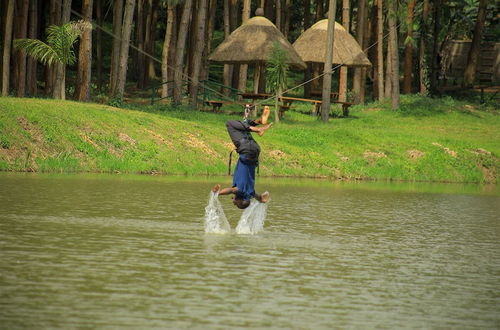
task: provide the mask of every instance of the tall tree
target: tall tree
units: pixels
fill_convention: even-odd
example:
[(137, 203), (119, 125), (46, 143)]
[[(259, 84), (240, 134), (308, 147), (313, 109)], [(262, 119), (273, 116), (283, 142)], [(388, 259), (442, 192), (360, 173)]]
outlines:
[(284, 22), (283, 33), (286, 39), (288, 39), (289, 34), (290, 30), (291, 16), (291, 0), (285, 0), (284, 13)]
[(192, 0), (185, 0), (183, 8), (182, 15), (179, 27), (177, 42), (177, 47), (175, 57), (174, 80), (174, 84), (173, 105), (180, 105), (181, 101), (182, 76), (183, 74), (184, 58), (188, 29), (191, 17)]
[[(390, 98), (392, 94), (392, 72), (393, 68), (392, 63), (392, 45), (390, 41), (387, 43), (386, 62), (385, 72), (384, 89), (384, 98), (389, 99), (391, 99)], [(391, 1), (393, 0), (388, 0)]]
[(196, 38), (193, 61), (192, 79), (190, 92), (191, 104), (193, 108), (197, 107), (197, 103), (198, 95), (199, 85), (202, 57), (203, 51), (205, 47), (205, 23), (207, 15), (207, 0), (198, 0), (197, 17), (196, 15), (197, 25), (197, 31), (195, 31)]
[(146, 65), (145, 52), (146, 54), (145, 45), (145, 38), (146, 22), (145, 18), (147, 14), (145, 12), (149, 12), (149, 7), (151, 3), (151, 0), (137, 0), (136, 13), (135, 31), (136, 39), (135, 37), (136, 49), (135, 53), (134, 62), (136, 63), (134, 67), (137, 80), (137, 88), (142, 89), (146, 86)]
[(92, 27), (91, 23), (92, 19), (93, 0), (82, 0), (82, 17), (84, 21), (88, 22), (87, 27), (83, 32), (80, 40), (79, 59), (77, 73), (77, 81), (75, 95), (76, 93), (76, 99), (80, 101), (89, 101), (90, 97), (92, 56)]
[(165, 82), (169, 81), (169, 71), (171, 71), (172, 63), (171, 65), (170, 47), (172, 43), (172, 39), (174, 38), (174, 26), (176, 15), (175, 6), (177, 5), (177, 1), (173, 0), (167, 1), (167, 19), (165, 35), (162, 51), (162, 89), (161, 94), (162, 98), (168, 97), (168, 84)]
[[(37, 94), (37, 61), (32, 58), (33, 57), (28, 57), (27, 61), (26, 78), (26, 87), (28, 95), (33, 96)], [(28, 38), (33, 39), (38, 39), (38, 0), (30, 0), (29, 19)]]
[(151, 56), (146, 56), (146, 64), (147, 72), (146, 79), (147, 77), (146, 84), (147, 84), (149, 80), (157, 79), (155, 64), (155, 42), (157, 30), (158, 11), (159, 5), (159, 0), (152, 0), (151, 6), (146, 19), (146, 27), (145, 46), (146, 52)]
[(487, 0), (480, 0), (479, 3), (478, 15), (475, 23), (473, 36), (471, 46), (468, 55), (467, 60), (467, 64), (464, 73), (463, 86), (472, 86), (474, 82), (476, 72), (480, 49), (483, 28), (485, 23), (486, 15)]
[(419, 91), (422, 95), (427, 93), (427, 88), (426, 84), (427, 78), (427, 67), (425, 59), (425, 55), (426, 49), (425, 44), (427, 33), (427, 24), (429, 13), (429, 0), (423, 0), (422, 17), (420, 26), (421, 26), (420, 32), (419, 49)]
[(439, 69), (439, 33), (441, 29), (441, 0), (434, 0), (433, 17), (433, 45), (431, 57), (431, 70), (430, 89), (432, 94), (437, 94)]
[[(238, 89), (241, 91), (246, 91), (248, 65), (244, 64), (240, 65), (239, 78)], [(250, 17), (250, 12), (251, 0), (244, 0), (243, 2), (242, 17), (242, 24), (246, 23)]]
[[(71, 22), (60, 26), (52, 25), (47, 29), (47, 44), (37, 39), (15, 39), (14, 46), (19, 49), (24, 49), (28, 55), (40, 61), (44, 64), (50, 65), (54, 63), (58, 63), (62, 65), (63, 69), (62, 74), (62, 82), (58, 87), (62, 89), (65, 87), (65, 71), (66, 65), (75, 63), (76, 57), (73, 48), (75, 43), (82, 33), (88, 23), (82, 22)], [(64, 90), (54, 90), (54, 98), (65, 98)]]
[(203, 58), (202, 72), (200, 76), (200, 79), (204, 80), (208, 79), (209, 64), (208, 57), (211, 52), (212, 48), (212, 43), (215, 27), (216, 20), (217, 0), (209, 0), (209, 5), (207, 23), (206, 40), (204, 53)]
[[(25, 52), (21, 49), (16, 52), (16, 61), (17, 65), (16, 67), (17, 75), (16, 83), (17, 97), (24, 97), (26, 90), (26, 65), (27, 65)], [(29, 4), (29, 0), (23, 0), (18, 3), (19, 7), (18, 6), (19, 11), (17, 15), (18, 19), (16, 20), (18, 24), (16, 29), (17, 33), (16, 38), (22, 39), (27, 37), (28, 22)]]
[(113, 36), (112, 41), (111, 62), (110, 67), (110, 76), (109, 91), (110, 95), (114, 95), (118, 78), (119, 68), (120, 51), (121, 39), (121, 35), (123, 20), (123, 0), (114, 0), (113, 5), (113, 28), (112, 32)]
[[(305, 0), (303, 1), (304, 5), (304, 10), (303, 27), (303, 31), (307, 30), (311, 25), (311, 0)], [(306, 82), (310, 81), (312, 74), (312, 68), (310, 63), (306, 63), (307, 67), (304, 74), (304, 82)], [(310, 98), (311, 94), (311, 83), (306, 83), (304, 86), (304, 97), (306, 98)]]
[(383, 75), (384, 71), (383, 60), (383, 39), (384, 41), (383, 32), (383, 0), (378, 0), (377, 5), (377, 68), (376, 66), (377, 74), (377, 78), (376, 76), (378, 89), (377, 94), (378, 96), (378, 100), (382, 100), (384, 96), (384, 80)]
[(275, 24), (278, 29), (278, 30), (282, 31), (282, 4), (281, 0), (277, 0), (275, 1), (276, 19)]
[(127, 68), (129, 50), (130, 44), (130, 38), (132, 30), (132, 26), (133, 16), (134, 12), (135, 0), (126, 0), (124, 11), (122, 29), (121, 34), (120, 51), (118, 72), (115, 91), (113, 95), (118, 98), (122, 98), (124, 94), (128, 67)]
[[(66, 72), (66, 64), (63, 62), (55, 62), (53, 67), (55, 71), (55, 77), (53, 93), (53, 97), (57, 99), (65, 99), (66, 88), (65, 84), (66, 80), (65, 78)], [(57, 1), (56, 6), (61, 8), (56, 8), (56, 12), (60, 14), (59, 24), (62, 25), (68, 23), (70, 19), (71, 9), (72, 0), (63, 0), (62, 3)], [(62, 7), (59, 7), (61, 3)]]
[[(224, 38), (227, 39), (231, 33), (230, 18), (230, 4), (231, 4), (230, 0), (223, 0), (223, 22)], [(231, 86), (233, 71), (233, 65), (228, 64), (224, 64), (223, 81), (224, 86)], [(228, 94), (230, 90), (224, 89), (223, 93)]]
[[(96, 32), (96, 56), (97, 60), (96, 64), (97, 76), (97, 88), (101, 93), (102, 89), (102, 80), (103, 58), (102, 35), (102, 29), (97, 27)], [(99, 27), (103, 27), (102, 6), (102, 0), (96, 0), (95, 10), (96, 20)]]
[(4, 34), (3, 54), (2, 77), (2, 96), (8, 96), (9, 93), (10, 73), (11, 45), (12, 39), (13, 24), (14, 10), (15, 0), (9, 0), (7, 4), (5, 23)]
[[(364, 50), (365, 26), (366, 14), (366, 0), (360, 0), (358, 3), (357, 24), (356, 31), (356, 39), (361, 48)], [(356, 67), (354, 72), (353, 83), (353, 88), (355, 96), (355, 103), (364, 103), (364, 99), (361, 99), (361, 88), (363, 87), (360, 85), (365, 83), (361, 80), (362, 72), (363, 68)]]
[(407, 36), (405, 42), (405, 51), (404, 74), (403, 93), (406, 94), (411, 93), (412, 82), (413, 62), (413, 24), (414, 12), (415, 4), (416, 0), (409, 0), (407, 8)]
[[(339, 101), (345, 102), (347, 98), (347, 82), (348, 70), (347, 66), (342, 65), (340, 69), (339, 86)], [(345, 29), (349, 32), (350, 22), (350, 0), (342, 0), (342, 24)]]
[(322, 109), (321, 118), (323, 122), (327, 122), (329, 118), (330, 105), (331, 89), (332, 69), (333, 51), (334, 43), (335, 21), (336, 4), (336, 0), (329, 0), (328, 20), (327, 33), (327, 45), (325, 57), (324, 68), (324, 72), (322, 94)]
[(391, 72), (392, 74), (391, 85), (391, 93), (392, 109), (396, 110), (399, 106), (400, 98), (399, 70), (399, 56), (398, 47), (397, 24), (397, 0), (389, 0), (389, 13), (388, 17), (389, 29), (389, 41), (391, 49), (391, 64), (392, 68)]

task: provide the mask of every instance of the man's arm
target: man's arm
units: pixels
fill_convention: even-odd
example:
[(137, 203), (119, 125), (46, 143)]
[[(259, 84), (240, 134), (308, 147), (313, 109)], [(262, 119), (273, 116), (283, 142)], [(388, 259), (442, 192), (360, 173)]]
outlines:
[(238, 188), (236, 187), (230, 187), (221, 189), (221, 188), (220, 184), (217, 184), (212, 190), (215, 194), (217, 191), (219, 195), (224, 195), (235, 194), (238, 190)]

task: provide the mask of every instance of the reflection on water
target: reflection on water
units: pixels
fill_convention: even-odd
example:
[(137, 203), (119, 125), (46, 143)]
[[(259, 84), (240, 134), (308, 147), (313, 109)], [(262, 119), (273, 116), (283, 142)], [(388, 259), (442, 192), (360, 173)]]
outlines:
[[(203, 219), (209, 191), (217, 179), (198, 179), (155, 177), (91, 175), (27, 175), (2, 173), (0, 180), (0, 328), (48, 328), (101, 327), (166, 328), (374, 328), (455, 328), (486, 329), (500, 327), (500, 223), (499, 196), (496, 188), (485, 192), (478, 186), (391, 185), (318, 182), (303, 180), (257, 180), (261, 187), (271, 192), (264, 231), (257, 235), (205, 234)], [(230, 226), (234, 229), (243, 212), (231, 205), (230, 197), (220, 196)], [(229, 178), (218, 179), (226, 183), (230, 182)]]

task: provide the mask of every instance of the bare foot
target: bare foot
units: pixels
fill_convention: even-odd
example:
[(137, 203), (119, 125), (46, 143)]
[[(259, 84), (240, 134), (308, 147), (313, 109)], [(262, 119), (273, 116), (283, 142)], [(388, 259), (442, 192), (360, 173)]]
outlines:
[(267, 124), (267, 121), (270, 114), (270, 110), (269, 106), (264, 106), (263, 112), (261, 117), (260, 119), (260, 123), (264, 125)]
[(267, 129), (272, 128), (270, 127), (274, 124), (272, 123), (269, 124), (259, 128), (259, 130), (257, 134), (260, 136), (264, 136), (263, 135)]
[(269, 192), (265, 191), (267, 192), (265, 192), (261, 195), (261, 199), (260, 202), (262, 203), (266, 203), (268, 202), (270, 197)]
[(212, 189), (212, 192), (216, 193), (220, 191), (221, 186), (220, 184), (216, 184)]

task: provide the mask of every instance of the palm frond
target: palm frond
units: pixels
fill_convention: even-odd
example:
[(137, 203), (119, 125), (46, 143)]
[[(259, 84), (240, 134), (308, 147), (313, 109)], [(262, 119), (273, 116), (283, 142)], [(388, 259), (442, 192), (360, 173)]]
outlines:
[(15, 48), (24, 50), (28, 56), (32, 57), (37, 60), (44, 64), (50, 65), (54, 62), (62, 62), (56, 51), (49, 45), (39, 40), (35, 39), (14, 39), (14, 46)]

